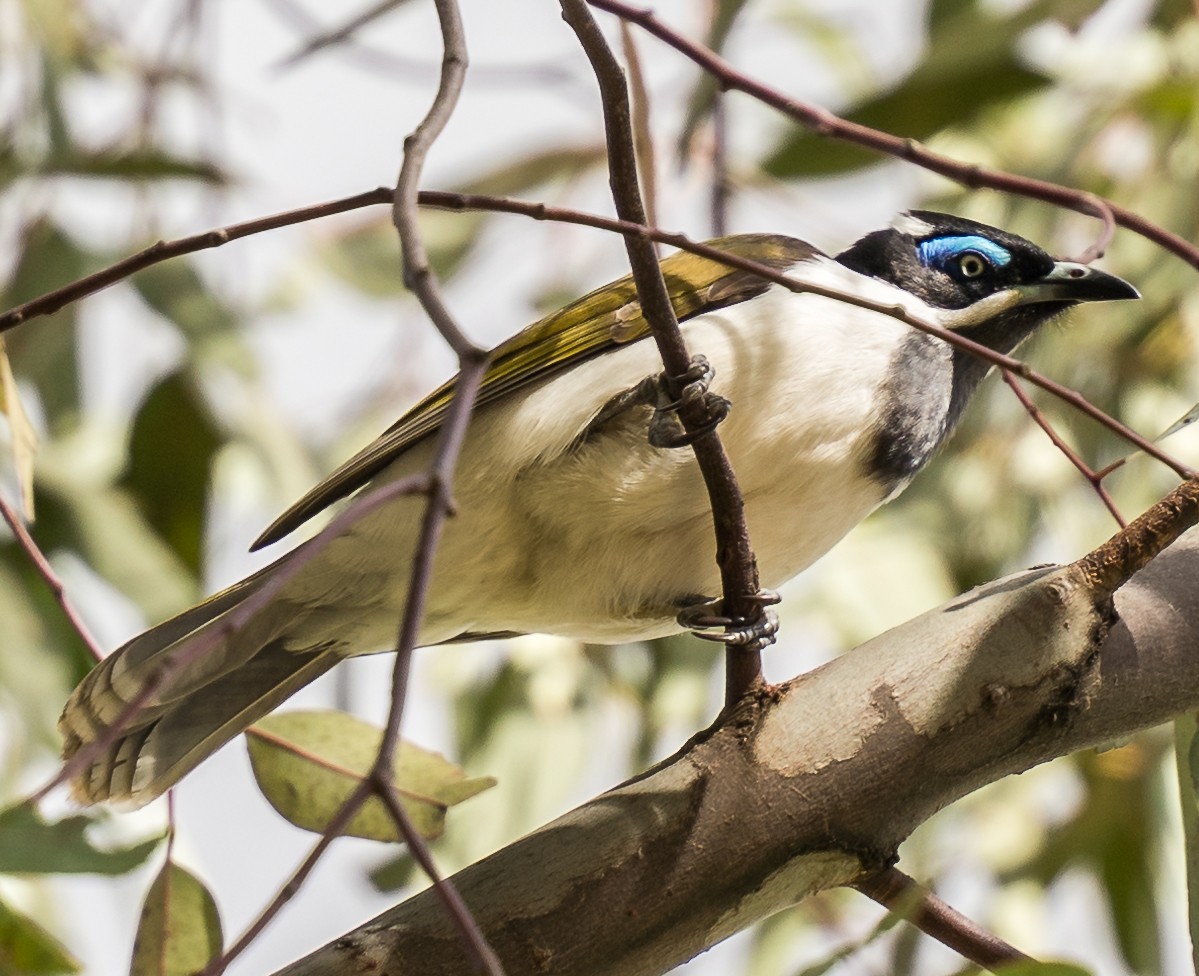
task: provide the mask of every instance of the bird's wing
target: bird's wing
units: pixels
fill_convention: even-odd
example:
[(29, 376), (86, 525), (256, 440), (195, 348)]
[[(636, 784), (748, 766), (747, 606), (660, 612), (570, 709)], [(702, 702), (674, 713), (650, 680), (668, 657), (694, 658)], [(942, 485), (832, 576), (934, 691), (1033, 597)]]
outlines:
[[(610, 348), (644, 338), (649, 331), (630, 275), (594, 291), (522, 330), (494, 349), (476, 401), (479, 407)], [(359, 488), (412, 445), (437, 431), (445, 416), (456, 384), (453, 378), (421, 400), (380, 437), (341, 466), (276, 519), (252, 545), (255, 550), (281, 539), (320, 511)], [(753, 298), (772, 284), (759, 276), (683, 250), (664, 259), (660, 265), (676, 315), (680, 321)], [(712, 239), (708, 245), (781, 271), (822, 252), (803, 241), (780, 235), (748, 234)]]

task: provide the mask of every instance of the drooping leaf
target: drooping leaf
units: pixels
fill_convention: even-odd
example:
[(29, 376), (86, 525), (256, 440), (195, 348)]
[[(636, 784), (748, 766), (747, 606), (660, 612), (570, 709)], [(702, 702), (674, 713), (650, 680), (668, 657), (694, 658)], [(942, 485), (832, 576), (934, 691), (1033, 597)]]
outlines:
[(20, 493), (21, 503), (26, 520), (33, 521), (34, 515), (33, 466), (37, 443), (37, 435), (25, 411), (7, 355), (4, 339), (0, 336), (0, 412), (7, 418), (10, 434), (13, 465)]
[[(319, 254), (326, 266), (340, 279), (352, 287), (372, 297), (385, 298), (403, 293), (405, 289), (397, 233), (389, 218), (377, 217), (360, 223), (323, 242)], [(432, 270), (443, 280), (450, 278), (469, 255), (477, 242), (484, 215), (480, 213), (459, 214), (427, 209), (419, 213), (420, 230)]]
[(998, 967), (993, 972), (998, 976), (1093, 976), (1090, 970), (1073, 963), (1046, 961), (1023, 961)]
[[(321, 833), (370, 769), (381, 741), (381, 729), (345, 713), (333, 711), (296, 711), (269, 716), (247, 730), (247, 743), (255, 777), (262, 792), (281, 815), (303, 829)], [(438, 754), (402, 741), (397, 752), (394, 773), (396, 788), (416, 830), (425, 838), (437, 837), (443, 831), (446, 809), (496, 784), (492, 777), (467, 778), (462, 770)], [(356, 815), (345, 832), (350, 835), (387, 841), (400, 839), (392, 817), (377, 798), (371, 798)]]
[(502, 196), (518, 195), (557, 180), (574, 180), (606, 161), (606, 150), (603, 143), (584, 143), (576, 145), (556, 146), (501, 163), (493, 169), (471, 179), (455, 188), (458, 192)]
[[(867, 98), (841, 114), (851, 121), (921, 141), (952, 125), (966, 125), (993, 106), (1011, 101), (1048, 84), (1048, 78), (1023, 64), (1015, 51), (1017, 39), (1030, 27), (1050, 17), (1073, 21), (1098, 8), (1096, 0), (1077, 0), (1069, 4), (1039, 2), (1029, 4), (1006, 16), (991, 13), (983, 4), (942, 0), (930, 6), (930, 34), (927, 51), (911, 74), (888, 91)], [(781, 178), (836, 176), (878, 162), (882, 157), (850, 143), (825, 138), (799, 128), (788, 135), (763, 164), (768, 173)]]
[[(31, 382), (36, 386), (51, 432), (72, 428), (77, 420), (80, 393), (75, 330), (75, 308), (69, 306), (31, 327), (27, 326), (7, 333), (6, 344), (13, 370), (17, 377)], [(88, 272), (95, 259), (79, 247), (74, 241), (47, 219), (33, 223), (24, 234), (19, 259), (3, 296), (3, 306), (10, 307), (23, 303), (61, 286)]]
[(96, 822), (93, 818), (79, 815), (48, 824), (31, 805), (23, 804), (0, 811), (0, 873), (29, 874), (62, 873), (83, 873), (109, 875), (124, 874), (141, 864), (158, 846), (161, 839), (157, 838), (127, 847), (104, 850), (95, 847), (86, 836), (86, 830)]
[(198, 577), (201, 571), (206, 507), (212, 462), (223, 441), (220, 430), (189, 373), (181, 371), (168, 375), (150, 391), (134, 418), (129, 441), (129, 463), (121, 482), (134, 498), (149, 523)]
[(81, 972), (82, 968), (61, 943), (34, 921), (0, 901), (0, 972), (8, 976), (57, 976)]
[(38, 487), (39, 525), (38, 542), (46, 552), (61, 547), (80, 554), (92, 568), (140, 607), (149, 620), (162, 620), (195, 601), (198, 596), (198, 581), (185, 563), (148, 523), (134, 498), (124, 491), (82, 477), (70, 468), (70, 458), (55, 445), (47, 445), (40, 455)]
[(156, 149), (124, 151), (118, 150), (90, 151), (74, 145), (65, 145), (44, 156), (34, 157), (19, 155), (11, 148), (0, 148), (0, 183), (10, 182), (19, 177), (78, 176), (122, 181), (188, 179), (216, 186), (226, 185), (228, 177), (219, 167), (205, 160), (176, 157)]
[(238, 324), (238, 316), (216, 296), (197, 272), (194, 264), (186, 260), (175, 260), (156, 264), (134, 276), (132, 281), (141, 298), (153, 309), (178, 326), (186, 338), (193, 344), (209, 338), (233, 332)]
[(215, 901), (203, 883), (187, 870), (171, 861), (163, 866), (148, 892), (140, 916), (130, 968), (130, 976), (193, 976), (221, 953), (223, 945), (222, 925)]

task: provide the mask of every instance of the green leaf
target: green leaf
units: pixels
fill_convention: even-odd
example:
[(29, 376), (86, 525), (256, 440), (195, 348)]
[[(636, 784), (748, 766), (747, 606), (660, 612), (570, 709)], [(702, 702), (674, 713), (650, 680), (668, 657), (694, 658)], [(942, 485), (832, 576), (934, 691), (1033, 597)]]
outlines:
[[(247, 730), (247, 743), (253, 770), (261, 790), (278, 812), (295, 825), (314, 832), (322, 832), (371, 767), (381, 740), (382, 730), (345, 713), (333, 711), (298, 711), (269, 716)], [(490, 777), (468, 779), (460, 768), (435, 753), (402, 741), (398, 751), (394, 769), (396, 787), (416, 830), (425, 838), (439, 837), (443, 829), (446, 809), (496, 784)], [(371, 798), (357, 814), (344, 833), (388, 842), (400, 839), (391, 816), (377, 798)]]
[[(224, 186), (229, 177), (216, 165), (205, 160), (178, 158), (154, 149), (125, 151), (115, 150), (92, 152), (71, 143), (53, 146), (51, 152), (42, 156), (19, 154), (11, 147), (0, 148), (0, 184), (9, 183), (19, 178), (63, 176), (89, 177), (125, 181), (180, 179), (192, 180), (215, 186)], [(56, 127), (59, 142), (67, 135)]]
[(176, 372), (163, 379), (151, 390), (135, 416), (130, 434), (129, 463), (121, 482), (136, 501), (145, 518), (196, 575), (201, 574), (206, 506), (213, 460), (223, 441), (222, 433), (188, 372)]
[(54, 976), (81, 972), (82, 967), (69, 953), (62, 944), (31, 919), (19, 913), (0, 901), (0, 972), (7, 976)]
[[(1032, 3), (1009, 17), (998, 17), (984, 11), (978, 3), (942, 0), (930, 8), (930, 35), (927, 52), (912, 73), (892, 90), (865, 99), (842, 114), (850, 121), (922, 141), (949, 126), (970, 124), (984, 112), (1048, 84), (1048, 79), (1020, 63), (1015, 50), (1016, 41), (1030, 27), (1050, 16), (1074, 20), (1098, 7), (1096, 0), (1076, 0), (1071, 4)], [(843, 141), (823, 138), (803, 128), (788, 135), (763, 164), (768, 173), (780, 178), (819, 177), (842, 174), (881, 161), (884, 157)]]
[(606, 161), (606, 150), (603, 143), (587, 143), (573, 146), (557, 146), (502, 163), (496, 168), (455, 187), (458, 192), (503, 196), (519, 195), (555, 180), (573, 180)]
[[(371, 297), (388, 298), (405, 293), (398, 237), (390, 218), (370, 218), (324, 241), (317, 254), (331, 272), (346, 284)], [(480, 228), (485, 218), (481, 213), (454, 213), (426, 209), (419, 212), (420, 230), (432, 269), (443, 280), (452, 276), (476, 245)]]
[(994, 970), (995, 976), (1092, 976), (1090, 970), (1072, 963), (1037, 961), (1029, 960), (1001, 966)]
[(221, 953), (223, 945), (222, 925), (214, 899), (202, 882), (189, 872), (172, 861), (164, 865), (150, 888), (141, 911), (130, 968), (130, 976), (193, 976)]
[[(71, 428), (77, 420), (80, 393), (75, 330), (75, 307), (69, 306), (31, 327), (14, 330), (6, 335), (6, 344), (16, 378), (30, 381), (36, 386), (52, 432)], [(23, 303), (61, 286), (85, 274), (95, 262), (94, 257), (78, 247), (72, 239), (50, 222), (43, 220), (35, 223), (25, 232), (18, 261), (3, 295), (3, 306), (10, 307)]]
[(156, 264), (134, 276), (132, 281), (141, 298), (153, 309), (178, 326), (188, 340), (193, 343), (215, 336), (235, 332), (239, 318), (210, 289), (197, 272), (194, 264), (186, 260), (173, 260)]
[(31, 805), (25, 804), (0, 811), (0, 873), (25, 874), (64, 873), (85, 873), (109, 875), (124, 874), (141, 864), (160, 845), (161, 837), (123, 848), (101, 850), (93, 846), (85, 836), (86, 829), (98, 821), (82, 815), (69, 817), (54, 823), (45, 822)]

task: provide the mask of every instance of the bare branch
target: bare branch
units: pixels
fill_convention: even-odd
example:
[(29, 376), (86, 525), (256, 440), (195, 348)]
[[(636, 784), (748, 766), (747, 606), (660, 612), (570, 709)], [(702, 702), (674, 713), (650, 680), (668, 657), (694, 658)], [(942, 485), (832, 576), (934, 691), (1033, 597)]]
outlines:
[[(689, 434), (694, 434), (692, 445), (709, 494), (716, 539), (716, 562), (719, 567), (727, 615), (753, 621), (762, 615), (757, 567), (746, 525), (743, 500), (734, 473), (703, 400), (683, 404), (678, 414)], [(564, 18), (575, 31), (595, 71), (603, 102), (611, 186), (617, 213), (624, 221), (643, 226), (647, 223), (639, 192), (628, 96), (623, 73), (583, 0), (561, 0)], [(626, 247), (641, 306), (659, 349), (667, 382), (685, 375), (691, 364), (658, 263), (650, 236), (625, 236)], [(726, 708), (762, 682), (760, 640), (726, 650)]]
[(869, 875), (851, 885), (858, 891), (897, 914), (925, 933), (980, 967), (992, 970), (1001, 965), (1016, 962), (1033, 962), (1031, 958), (963, 915), (903, 872), (892, 866)]
[(10, 528), (18, 545), (52, 593), (67, 620), (90, 654), (97, 661), (103, 658), (103, 652), (67, 595), (64, 585), (26, 528), (20, 516), (0, 494), (0, 515)]
[(1087, 480), (1122, 529), (1127, 526), (1127, 522), (1118, 509), (1110, 494), (1102, 483), (1103, 476), (1084, 461), (1080, 455), (1064, 441), (1045, 416), (1028, 395), (1014, 375), (1005, 369), (1000, 372), (1004, 380), (1033, 420), (1046, 434), (1054, 445)]
[[(1199, 537), (1182, 540), (1115, 594), (1115, 622), (1108, 606), (1098, 605), (1088, 580), (1074, 566), (1026, 571), (971, 591), (766, 694), (751, 699), (648, 773), (602, 795), (454, 876), (496, 950), (512, 972), (602, 976), (646, 976), (665, 972), (729, 935), (820, 890), (859, 883), (891, 864), (900, 842), (933, 813), (983, 785), (1053, 758), (1130, 735), (1199, 706), (1199, 590)], [(432, 893), (421, 893), (286, 968), (279, 976), (362, 976), (401, 969), (404, 960), (420, 959), (422, 976), (440, 976), (460, 970), (460, 949)]]

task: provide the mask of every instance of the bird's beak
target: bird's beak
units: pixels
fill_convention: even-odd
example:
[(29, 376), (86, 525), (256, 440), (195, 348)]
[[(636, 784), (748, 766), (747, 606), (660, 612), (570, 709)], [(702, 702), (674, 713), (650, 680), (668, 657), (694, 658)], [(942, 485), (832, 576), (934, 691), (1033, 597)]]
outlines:
[(1059, 261), (1048, 274), (1033, 282), (1017, 286), (1014, 290), (1021, 295), (1021, 304), (1051, 302), (1083, 302), (1140, 299), (1140, 295), (1136, 288), (1119, 277), (1079, 263)]

